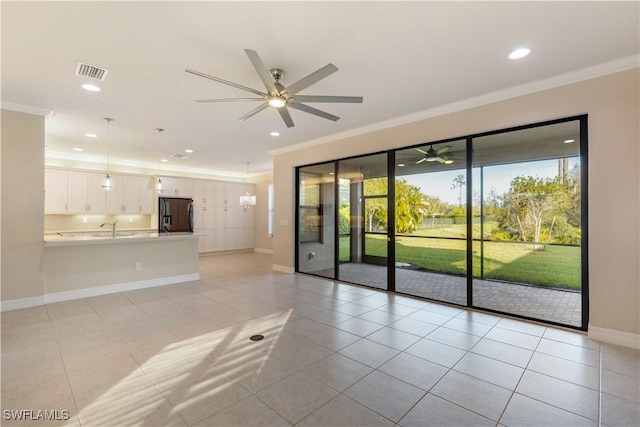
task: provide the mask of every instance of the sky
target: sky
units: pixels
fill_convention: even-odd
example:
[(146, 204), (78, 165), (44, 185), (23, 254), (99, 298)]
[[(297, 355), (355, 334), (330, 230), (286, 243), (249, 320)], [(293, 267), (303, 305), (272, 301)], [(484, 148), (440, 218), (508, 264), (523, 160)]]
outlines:
[[(509, 190), (512, 179), (518, 175), (545, 178), (551, 178), (556, 176), (558, 172), (558, 159), (540, 161), (492, 166), (485, 166), (484, 171), (484, 193), (485, 199), (492, 188), (499, 196)], [(460, 174), (464, 174), (465, 170), (456, 170), (421, 174), (417, 175), (399, 176), (410, 184), (420, 187), (423, 193), (430, 196), (439, 198), (443, 201), (452, 204), (459, 204), (460, 189), (452, 189), (453, 180)], [(474, 169), (474, 190), (479, 191), (479, 169)], [(579, 163), (579, 158), (569, 158), (569, 170)], [(463, 203), (465, 199), (466, 187), (462, 188)]]

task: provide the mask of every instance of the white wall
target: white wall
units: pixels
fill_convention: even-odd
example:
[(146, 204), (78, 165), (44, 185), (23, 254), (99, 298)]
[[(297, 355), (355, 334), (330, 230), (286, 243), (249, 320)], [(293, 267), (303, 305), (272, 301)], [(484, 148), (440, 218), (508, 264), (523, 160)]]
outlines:
[(256, 200), (254, 223), (254, 247), (256, 251), (271, 253), (273, 248), (273, 237), (268, 234), (268, 187), (273, 184), (273, 178), (272, 174), (260, 175), (251, 181), (255, 182)]
[(44, 118), (41, 116), (5, 110), (0, 112), (1, 128), (1, 140), (0, 144), (1, 162), (1, 253), (1, 289), (2, 299), (33, 297), (42, 294), (43, 282), (43, 241), (44, 227), (43, 223), (44, 199)]
[(274, 269), (282, 271), (291, 270), (294, 265), (294, 168), (298, 166), (427, 142), (583, 114), (589, 114), (589, 221), (590, 329), (597, 331), (599, 337), (611, 331), (634, 341), (640, 333), (640, 244), (640, 174), (639, 163), (640, 117), (639, 69), (629, 70), (512, 98), (401, 125), (277, 154), (274, 159), (274, 180), (276, 191), (276, 234), (274, 240)]
[[(44, 266), (44, 295), (119, 284), (132, 284), (160, 279), (183, 276), (199, 275), (198, 254), (198, 238), (193, 238), (176, 240), (169, 238), (156, 241), (129, 242), (63, 246), (49, 246), (45, 247)], [(140, 263), (142, 270), (136, 270), (136, 263)]]

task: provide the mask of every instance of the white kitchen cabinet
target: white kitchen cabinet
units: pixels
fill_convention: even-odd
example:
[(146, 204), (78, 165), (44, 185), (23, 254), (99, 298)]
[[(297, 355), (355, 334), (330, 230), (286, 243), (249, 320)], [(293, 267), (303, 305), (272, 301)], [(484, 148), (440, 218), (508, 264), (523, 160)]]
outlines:
[(140, 200), (140, 190), (139, 177), (135, 176), (124, 176), (123, 201), (123, 213), (140, 213), (141, 209)]
[(106, 190), (102, 187), (106, 174), (68, 171), (68, 194), (67, 204), (68, 206), (67, 213), (104, 213), (106, 210)]
[(194, 203), (201, 204), (223, 204), (224, 194), (220, 195), (224, 188), (224, 184), (216, 181), (193, 181), (193, 197)]
[(226, 198), (229, 205), (239, 205), (241, 196), (245, 195), (246, 192), (252, 192), (252, 184), (248, 184), (237, 182), (230, 182), (225, 184)]
[(204, 235), (200, 237), (200, 253), (213, 252), (217, 252), (226, 250), (224, 244), (224, 229), (197, 229), (196, 232)]
[(116, 174), (110, 174), (112, 181), (112, 189), (106, 192), (106, 213), (122, 213), (123, 209), (124, 187), (124, 176)]
[(172, 197), (189, 198), (193, 197), (193, 181), (187, 179), (167, 178), (161, 177), (163, 189), (158, 193), (162, 197)]
[(138, 176), (139, 200), (139, 207), (140, 205), (139, 214), (149, 214), (153, 213), (154, 209), (154, 188), (156, 181), (153, 177), (145, 176)]
[(64, 170), (59, 170), (47, 169), (45, 172), (45, 214), (62, 214), (67, 213), (68, 206), (67, 201), (68, 173)]
[(113, 188), (107, 192), (106, 209), (107, 213), (116, 214), (148, 214), (153, 212), (153, 190), (151, 189), (150, 178), (142, 176), (111, 174), (113, 184)]
[(193, 196), (194, 203), (199, 204), (215, 204), (215, 198), (217, 187), (216, 182), (212, 181), (203, 181), (197, 180), (193, 182)]
[[(239, 199), (247, 190), (253, 194), (255, 185), (236, 182), (193, 180), (191, 189), (194, 202), (194, 231), (203, 235), (200, 239), (200, 253), (227, 251), (244, 250), (253, 248), (253, 229), (255, 208), (251, 207), (247, 208), (239, 203)], [(178, 180), (173, 178), (163, 178), (163, 185), (167, 179), (170, 185), (166, 188), (170, 196), (182, 197), (187, 193), (177, 191)]]

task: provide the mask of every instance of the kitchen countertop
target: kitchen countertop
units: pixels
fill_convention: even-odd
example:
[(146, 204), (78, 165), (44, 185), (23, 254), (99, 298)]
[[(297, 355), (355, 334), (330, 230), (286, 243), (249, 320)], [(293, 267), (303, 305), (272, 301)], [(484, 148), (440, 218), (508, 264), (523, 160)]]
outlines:
[(202, 234), (185, 232), (169, 233), (127, 231), (123, 230), (116, 233), (116, 237), (112, 237), (111, 232), (107, 232), (103, 231), (95, 233), (62, 233), (45, 235), (44, 242), (46, 246), (62, 246), (83, 245), (110, 244), (136, 242), (148, 242), (172, 240), (199, 238)]

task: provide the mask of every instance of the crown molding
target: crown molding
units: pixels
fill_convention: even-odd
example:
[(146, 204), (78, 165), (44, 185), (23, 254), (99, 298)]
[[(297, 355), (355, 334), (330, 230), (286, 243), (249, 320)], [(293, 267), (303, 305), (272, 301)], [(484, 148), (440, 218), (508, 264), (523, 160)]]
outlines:
[(403, 116), (343, 132), (269, 151), (272, 156), (278, 155), (302, 149), (325, 144), (338, 140), (356, 136), (452, 113), (497, 102), (567, 85), (637, 68), (640, 66), (640, 55), (636, 54), (577, 70), (565, 73), (545, 79), (539, 80), (451, 103)]
[(51, 117), (55, 114), (54, 110), (14, 103), (2, 101), (0, 104), (0, 108), (7, 110), (29, 114), (41, 116), (46, 119)]

